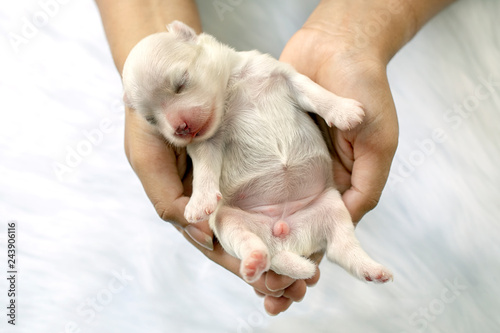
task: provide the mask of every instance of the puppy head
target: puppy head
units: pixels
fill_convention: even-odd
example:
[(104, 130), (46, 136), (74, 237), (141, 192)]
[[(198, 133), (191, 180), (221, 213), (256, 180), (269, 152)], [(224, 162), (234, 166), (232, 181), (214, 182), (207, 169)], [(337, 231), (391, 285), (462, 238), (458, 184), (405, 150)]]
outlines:
[(199, 36), (190, 28), (181, 22), (176, 21), (166, 27), (170, 31), (153, 34), (140, 41), (131, 51), (125, 63), (123, 71), (124, 100), (126, 104), (141, 113), (147, 121), (158, 129), (165, 138), (173, 144), (179, 146), (184, 146), (192, 142), (201, 141), (211, 137), (217, 129), (222, 119), (226, 86), (229, 78), (229, 68), (228, 63), (220, 43), (210, 36), (203, 34)]

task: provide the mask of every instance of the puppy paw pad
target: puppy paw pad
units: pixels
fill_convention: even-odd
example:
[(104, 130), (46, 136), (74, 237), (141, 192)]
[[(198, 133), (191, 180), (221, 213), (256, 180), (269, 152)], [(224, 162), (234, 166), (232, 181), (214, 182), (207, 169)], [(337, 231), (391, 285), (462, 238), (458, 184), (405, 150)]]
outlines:
[(267, 254), (263, 252), (259, 251), (253, 251), (249, 256), (242, 261), (240, 270), (242, 276), (246, 281), (250, 283), (256, 281), (262, 274), (264, 272), (269, 269), (270, 263)]

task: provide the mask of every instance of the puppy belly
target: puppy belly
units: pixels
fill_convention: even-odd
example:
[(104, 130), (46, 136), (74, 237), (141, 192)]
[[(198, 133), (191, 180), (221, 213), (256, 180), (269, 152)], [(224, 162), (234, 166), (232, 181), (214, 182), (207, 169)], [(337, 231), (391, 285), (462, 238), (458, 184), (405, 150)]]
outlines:
[(217, 212), (217, 216), (210, 219), (211, 226), (220, 243), (228, 253), (242, 260), (241, 273), (248, 282), (258, 278), (262, 272), (270, 268), (279, 274), (290, 276), (297, 279), (304, 279), (312, 277), (316, 269), (315, 264), (306, 258), (326, 247), (325, 218), (318, 218), (318, 208), (321, 215), (321, 207), (324, 203), (324, 191), (298, 200), (293, 200), (277, 204), (261, 205), (250, 207), (220, 206)]
[(322, 231), (326, 229), (321, 225), (324, 223), (323, 219), (310, 219), (307, 212), (311, 211), (323, 201), (323, 192), (298, 200), (285, 202), (280, 204), (264, 205), (249, 207), (221, 206), (214, 217), (210, 219), (211, 226), (220, 242), (228, 253), (242, 259), (241, 251), (236, 250), (242, 243), (253, 244), (251, 233), (260, 239), (268, 249), (271, 257), (283, 251), (288, 251), (301, 256), (307, 256), (321, 249), (324, 245), (325, 236)]
[(275, 219), (285, 219), (289, 216), (309, 205), (312, 201), (316, 199), (320, 192), (318, 192), (301, 199), (297, 200), (293, 200), (277, 204), (268, 204), (247, 206), (245, 201), (241, 201), (239, 207), (242, 209), (252, 213), (256, 213), (265, 215)]
[(305, 210), (309, 210), (317, 204), (321, 200), (323, 191), (301, 199), (284, 202), (279, 204), (261, 205), (250, 207), (240, 208), (249, 214), (256, 217), (253, 221), (253, 225), (249, 227), (253, 232), (266, 241), (267, 245), (271, 248), (271, 253), (274, 254), (284, 250), (293, 252), (299, 255), (309, 255), (317, 250), (321, 246), (324, 235), (319, 234), (320, 227), (316, 221), (312, 221), (301, 213)]

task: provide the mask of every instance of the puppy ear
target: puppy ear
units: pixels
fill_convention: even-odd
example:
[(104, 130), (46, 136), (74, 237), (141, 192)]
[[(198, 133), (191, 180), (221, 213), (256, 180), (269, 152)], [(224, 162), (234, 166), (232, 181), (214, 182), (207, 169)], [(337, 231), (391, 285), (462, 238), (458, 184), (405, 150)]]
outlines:
[(197, 35), (196, 33), (192, 28), (180, 21), (173, 21), (173, 22), (169, 24), (166, 26), (168, 31), (172, 33), (178, 38), (182, 40), (187, 42), (191, 41), (195, 41), (197, 39)]

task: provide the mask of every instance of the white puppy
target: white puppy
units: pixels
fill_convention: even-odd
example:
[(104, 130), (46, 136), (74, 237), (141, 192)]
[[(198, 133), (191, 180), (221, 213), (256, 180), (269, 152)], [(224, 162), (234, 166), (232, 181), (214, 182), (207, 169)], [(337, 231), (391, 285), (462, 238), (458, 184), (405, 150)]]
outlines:
[(350, 215), (333, 183), (331, 158), (318, 128), (305, 112), (313, 112), (324, 118), (329, 125), (344, 130), (351, 129), (361, 122), (364, 113), (360, 103), (336, 96), (295, 71), (292, 67), (257, 51), (237, 52), (206, 34), (198, 35), (185, 24), (176, 21), (168, 26), (168, 31), (147, 36), (135, 46), (126, 60), (123, 72), (124, 96), (126, 103), (139, 112), (172, 144), (181, 147), (186, 146), (193, 163), (193, 192), (185, 211), (185, 218), (191, 223), (209, 219), (209, 223), (219, 241), (226, 251), (241, 260), (240, 273), (246, 281), (253, 282), (269, 269), (296, 279), (306, 279), (314, 275), (316, 267), (307, 257), (316, 252), (326, 250), (327, 257), (360, 279), (382, 283), (392, 279), (391, 271), (374, 261), (364, 252), (356, 238)]

